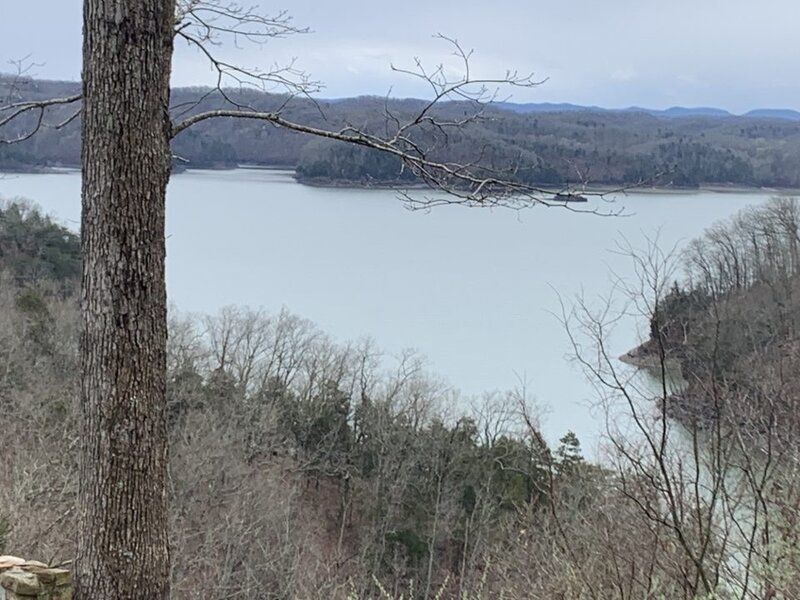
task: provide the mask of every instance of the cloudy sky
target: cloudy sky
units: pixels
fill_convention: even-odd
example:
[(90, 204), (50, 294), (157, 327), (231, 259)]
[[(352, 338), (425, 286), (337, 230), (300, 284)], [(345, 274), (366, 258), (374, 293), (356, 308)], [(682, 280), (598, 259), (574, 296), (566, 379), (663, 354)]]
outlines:
[[(393, 93), (399, 96), (422, 95), (425, 89), (391, 72), (390, 65), (407, 66), (417, 56), (432, 64), (446, 59), (450, 49), (431, 37), (438, 32), (453, 37), (476, 52), (473, 65), (478, 74), (492, 76), (510, 69), (533, 73), (548, 82), (535, 89), (514, 93), (515, 101), (568, 102), (615, 107), (635, 105), (659, 108), (674, 106), (718, 106), (738, 113), (757, 107), (800, 108), (800, 0), (517, 0), (444, 2), (439, 0), (405, 0), (399, 3), (382, 0), (296, 0), (280, 4), (260, 2), (266, 11), (288, 9), (298, 25), (310, 27), (314, 33), (274, 42), (261, 49), (227, 49), (228, 57), (246, 65), (269, 65), (297, 58), (297, 64), (325, 84), (324, 97)], [(38, 64), (36, 75), (49, 78), (78, 79), (80, 67), (81, 0), (0, 0), (0, 61), (31, 55)], [(181, 47), (176, 54), (174, 82), (179, 86), (212, 82), (212, 74), (197, 52)]]

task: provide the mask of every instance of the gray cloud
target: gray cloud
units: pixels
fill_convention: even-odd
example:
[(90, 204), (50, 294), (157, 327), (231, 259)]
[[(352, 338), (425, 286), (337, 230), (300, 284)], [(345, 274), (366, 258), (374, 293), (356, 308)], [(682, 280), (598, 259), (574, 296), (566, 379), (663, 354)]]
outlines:
[[(549, 78), (546, 85), (514, 95), (520, 101), (563, 101), (617, 107), (637, 104), (659, 108), (677, 104), (720, 106), (737, 112), (760, 106), (778, 106), (800, 109), (800, 51), (795, 40), (800, 11), (797, 0), (557, 0), (462, 2), (455, 8), (448, 2), (407, 0), (402, 4), (361, 0), (322, 1), (296, 0), (288, 7), (299, 25), (309, 25), (316, 33), (275, 42), (261, 49), (229, 50), (229, 56), (247, 65), (283, 63), (297, 56), (299, 65), (327, 84), (324, 95), (334, 97), (361, 94), (384, 94), (391, 86), (396, 95), (421, 95), (425, 89), (390, 72), (389, 64), (408, 65), (416, 55), (432, 63), (444, 59), (450, 50), (430, 37), (439, 32), (454, 36), (476, 51), (475, 67), (491, 75), (510, 67)], [(43, 77), (77, 79), (80, 71), (81, 4), (79, 0), (3, 0), (0, 30), (0, 58), (13, 58), (32, 53), (35, 60), (46, 63), (36, 71)], [(175, 84), (208, 83), (212, 75), (197, 53), (180, 47), (176, 56)]]

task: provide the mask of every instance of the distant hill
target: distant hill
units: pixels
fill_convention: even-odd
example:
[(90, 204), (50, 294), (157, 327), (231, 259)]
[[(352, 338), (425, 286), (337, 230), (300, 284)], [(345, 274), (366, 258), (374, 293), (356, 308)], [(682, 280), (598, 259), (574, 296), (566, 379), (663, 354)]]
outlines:
[(495, 105), (499, 108), (522, 114), (557, 112), (595, 112), (608, 110), (595, 106), (589, 106), (577, 105), (569, 103), (524, 103), (502, 102)]
[(764, 108), (751, 110), (741, 115), (736, 115), (726, 110), (712, 107), (685, 107), (677, 106), (666, 109), (653, 109), (635, 106), (617, 109), (600, 107), (595, 105), (590, 106), (567, 103), (522, 103), (504, 102), (496, 104), (499, 108), (521, 114), (528, 114), (558, 112), (606, 112), (629, 113), (641, 113), (659, 117), (674, 118), (697, 117), (738, 117), (780, 119), (796, 121), (800, 121), (800, 112), (790, 109), (778, 109)]
[[(642, 109), (647, 113), (655, 116), (674, 117), (695, 117), (699, 116), (714, 117), (729, 117), (733, 115), (727, 111), (718, 108), (704, 107), (689, 108), (685, 107), (672, 107), (665, 110), (652, 110)], [(635, 108), (627, 110), (640, 110)]]
[(784, 119), (794, 121), (800, 121), (800, 112), (789, 109), (758, 109), (747, 112), (744, 116), (754, 118)]
[[(792, 110), (757, 109), (741, 117), (713, 107), (673, 107), (662, 111), (643, 108), (608, 109), (564, 103), (536, 103), (518, 104), (506, 102), (487, 107), (484, 118), (430, 142), (439, 134), (431, 129), (416, 132), (415, 142), (436, 147), (433, 157), (445, 161), (480, 164), (489, 167), (518, 165), (513, 176), (523, 182), (556, 187), (574, 183), (613, 185), (647, 182), (653, 185), (691, 187), (706, 185), (800, 188), (800, 113)], [(300, 181), (322, 185), (372, 185), (413, 183), (414, 176), (392, 157), (362, 148), (334, 143), (299, 134), (262, 122), (220, 119), (207, 121), (180, 134), (173, 142), (173, 152), (187, 168), (228, 168), (242, 164), (294, 168)], [(285, 118), (320, 128), (335, 129), (354, 123), (378, 135), (387, 135), (386, 108), (402, 121), (426, 104), (422, 99), (389, 99), (373, 96), (330, 100), (295, 98), (285, 105), (287, 97), (248, 90), (229, 90), (227, 94), (243, 105), (266, 111), (282, 110)], [(61, 131), (49, 129), (22, 144), (0, 146), (0, 170), (27, 170), (80, 164), (80, 125), (77, 119)], [(13, 91), (20, 97), (31, 99), (70, 95), (80, 88), (78, 83), (28, 80), (13, 90), (0, 76), (0, 98)], [(220, 95), (198, 87), (173, 89), (172, 104), (191, 107), (187, 114), (225, 106)], [(463, 102), (446, 102), (436, 108), (436, 114), (446, 120), (459, 121), (474, 108)], [(64, 108), (50, 116), (53, 122), (63, 121), (70, 114)], [(24, 132), (25, 121), (17, 123), (6, 135)]]

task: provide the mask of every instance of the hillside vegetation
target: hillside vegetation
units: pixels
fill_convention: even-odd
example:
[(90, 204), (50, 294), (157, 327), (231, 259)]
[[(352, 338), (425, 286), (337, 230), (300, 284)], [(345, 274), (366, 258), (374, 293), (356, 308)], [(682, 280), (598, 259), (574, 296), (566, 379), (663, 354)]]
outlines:
[[(762, 186), (788, 188), (800, 187), (800, 171), (792, 167), (800, 161), (800, 121), (759, 116), (734, 116), (673, 113), (656, 114), (635, 111), (569, 110), (553, 112), (532, 112), (503, 104), (487, 108), (483, 119), (448, 134), (446, 141), (437, 136), (433, 158), (462, 163), (478, 162), (488, 167), (519, 165), (513, 176), (524, 182), (560, 186), (571, 182), (616, 185), (640, 182), (687, 187), (706, 185)], [(306, 183), (376, 185), (413, 183), (414, 176), (394, 159), (366, 149), (314, 139), (260, 122), (235, 119), (209, 121), (179, 135), (173, 143), (177, 168), (219, 168), (245, 164), (296, 168), (299, 179)], [(352, 124), (379, 134), (387, 128), (387, 109), (401, 118), (420, 108), (422, 101), (364, 97), (332, 101), (295, 98), (283, 110), (286, 117), (312, 126), (337, 129)], [(50, 129), (21, 144), (0, 147), (0, 169), (36, 169), (49, 166), (76, 166), (80, 163), (79, 124), (78, 119), (62, 130)], [(197, 112), (223, 105), (221, 96), (199, 88), (183, 88), (172, 91), (175, 111)], [(30, 80), (14, 91), (20, 98), (36, 99), (78, 92), (78, 84)], [(229, 91), (236, 101), (259, 110), (278, 110), (287, 98), (253, 91)], [(451, 101), (438, 107), (439, 115), (456, 119), (475, 107)], [(422, 127), (414, 141), (424, 145), (437, 134)], [(10, 80), (0, 78), (0, 96), (8, 95)], [(50, 118), (57, 123), (70, 115), (55, 110)], [(15, 126), (22, 128), (26, 123), (21, 119)]]
[(668, 409), (672, 415), (690, 425), (710, 426), (721, 418), (735, 422), (755, 434), (773, 435), (784, 444), (796, 444), (799, 423), (800, 377), (800, 230), (800, 204), (793, 198), (775, 198), (763, 206), (749, 208), (709, 229), (703, 236), (689, 244), (682, 257), (685, 279), (675, 283), (660, 301), (651, 322), (651, 337), (639, 351), (640, 358), (648, 357), (651, 365), (664, 359), (679, 364), (687, 387), (668, 399)]
[[(631, 438), (613, 448), (603, 467), (587, 463), (575, 436), (567, 432), (557, 447), (548, 447), (537, 430), (535, 407), (523, 391), (490, 393), (469, 403), (439, 381), (413, 353), (390, 361), (369, 342), (339, 343), (307, 321), (286, 312), (275, 314), (233, 306), (206, 318), (172, 315), (168, 367), (174, 597), (181, 599), (219, 597), (326, 599), (407, 598), (479, 599), (498, 598), (628, 599), (651, 598), (797, 598), (800, 563), (792, 543), (800, 531), (800, 500), (789, 455), (773, 456), (768, 479), (754, 477), (762, 463), (740, 463), (739, 441), (720, 437), (698, 444), (688, 463), (711, 473), (712, 497), (686, 469), (671, 469), (672, 459)], [(75, 553), (77, 466), (78, 238), (33, 209), (7, 203), (0, 208), (0, 390), (4, 450), (0, 468), (0, 545), (18, 554), (70, 560)], [(743, 513), (759, 510), (755, 525)], [(744, 567), (733, 558), (749, 556)]]

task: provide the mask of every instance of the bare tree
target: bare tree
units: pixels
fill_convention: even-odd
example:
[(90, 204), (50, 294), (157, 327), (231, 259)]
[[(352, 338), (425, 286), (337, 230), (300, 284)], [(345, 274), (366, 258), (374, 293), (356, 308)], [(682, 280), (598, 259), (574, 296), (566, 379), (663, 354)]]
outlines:
[[(711, 228), (704, 239), (691, 245), (684, 259), (690, 282), (708, 287), (715, 300), (689, 319), (689, 333), (676, 334), (673, 319), (686, 317), (685, 306), (667, 303), (665, 299), (695, 301), (674, 282), (681, 268), (675, 254), (665, 253), (652, 241), (643, 253), (624, 243), (619, 249), (632, 259), (637, 277), (632, 281), (618, 281), (615, 287), (624, 297), (622, 309), (609, 299), (594, 307), (582, 300), (564, 314), (578, 361), (597, 384), (607, 416), (608, 463), (614, 466), (611, 490), (634, 520), (616, 525), (648, 528), (654, 536), (642, 550), (660, 548), (651, 558), (645, 587), (629, 597), (642, 597), (671, 590), (667, 597), (711, 597), (751, 599), (790, 597), (796, 562), (785, 551), (796, 531), (797, 491), (791, 481), (796, 475), (795, 428), (793, 385), (785, 375), (797, 356), (792, 343), (752, 345), (744, 335), (736, 338), (733, 362), (725, 351), (727, 329), (746, 330), (749, 323), (741, 318), (740, 304), (745, 301), (741, 254), (751, 242), (750, 236), (732, 240), (742, 223), (737, 217), (732, 227), (722, 225)], [(650, 320), (649, 338), (637, 351), (623, 356), (624, 361), (647, 371), (648, 377), (619, 361), (608, 345), (613, 324), (628, 313)], [(757, 246), (783, 247), (771, 233), (757, 239)], [(747, 294), (759, 298), (759, 284), (750, 281)], [(760, 211), (770, 216), (777, 205), (769, 205)], [(709, 244), (708, 252), (701, 252), (703, 242)], [(747, 212), (748, 222), (757, 213)], [(759, 305), (756, 311), (770, 311)]]
[[(267, 88), (276, 84), (290, 91), (287, 98), (315, 90), (315, 83), (290, 64), (260, 71), (225, 62), (214, 53), (219, 43), (263, 43), (302, 32), (283, 12), (273, 17), (221, 0), (85, 0), (82, 90), (80, 95), (36, 101), (10, 99), (0, 110), (0, 130), (18, 132), (3, 139), (4, 144), (28, 139), (44, 126), (61, 127), (80, 116), (82, 125), (82, 237), (83, 269), (81, 367), (82, 444), (80, 502), (80, 541), (76, 572), (76, 598), (169, 598), (170, 561), (167, 515), (166, 295), (164, 275), (164, 232), (165, 192), (171, 169), (170, 141), (189, 127), (213, 118), (256, 119), (287, 129), (377, 150), (394, 156), (434, 190), (447, 194), (419, 201), (424, 207), (453, 202), (470, 206), (566, 205), (538, 187), (520, 183), (513, 176), (518, 164), (492, 170), (480, 163), (456, 164), (437, 159), (430, 150), (445, 142), (449, 133), (481, 118), (500, 86), (527, 87), (538, 85), (533, 78), (512, 72), (483, 79), (472, 74), (469, 52), (454, 40), (448, 40), (463, 68), (455, 78), (442, 66), (429, 69), (419, 60), (407, 73), (428, 83), (432, 96), (416, 114), (402, 120), (387, 110), (384, 136), (352, 126), (328, 130), (290, 121), (281, 108), (268, 112), (253, 110), (233, 97), (228, 86)], [(224, 99), (227, 107), (198, 111), (199, 105), (170, 107), (170, 76), (174, 41), (182, 40), (204, 54), (219, 75), (215, 92)], [(450, 99), (464, 101), (468, 114), (455, 119), (444, 118), (437, 108)], [(71, 113), (49, 121), (55, 108), (78, 106)]]

